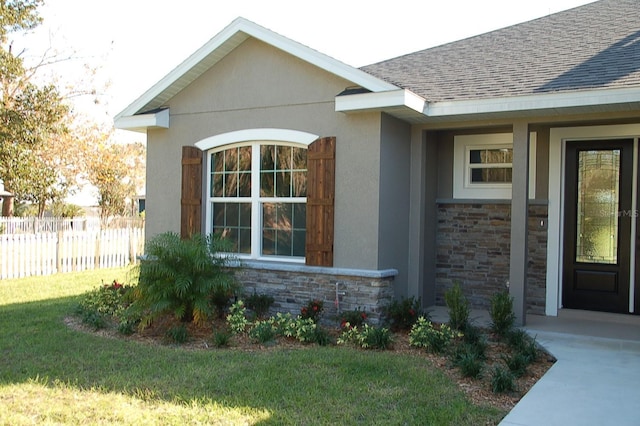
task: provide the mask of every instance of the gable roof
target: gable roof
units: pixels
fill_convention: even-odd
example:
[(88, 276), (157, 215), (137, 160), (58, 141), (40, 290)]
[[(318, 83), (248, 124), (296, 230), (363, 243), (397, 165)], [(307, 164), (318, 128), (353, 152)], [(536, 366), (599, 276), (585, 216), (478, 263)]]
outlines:
[(209, 69), (247, 39), (252, 37), (282, 50), (318, 67), (371, 91), (398, 90), (396, 86), (361, 70), (357, 69), (258, 25), (246, 19), (239, 17), (198, 50), (121, 112), (115, 116), (116, 127), (134, 130), (140, 130), (149, 126), (157, 125), (163, 128), (165, 123), (154, 119), (156, 113), (163, 110), (166, 102)]
[(451, 101), (555, 93), (594, 89), (640, 87), (640, 2), (636, 0), (604, 0), (484, 34), (366, 66), (361, 69), (377, 77), (409, 90), (430, 102)]
[(253, 37), (345, 79), (362, 88), (337, 94), (335, 110), (340, 112), (383, 111), (408, 122), (450, 121), (472, 116), (476, 119), (534, 114), (619, 111), (640, 109), (640, 0), (601, 0), (583, 6), (455, 42), (405, 55), (357, 69), (271, 31), (243, 18), (238, 18), (115, 117), (116, 128), (140, 131), (150, 127), (169, 127), (169, 113), (165, 103), (248, 38)]

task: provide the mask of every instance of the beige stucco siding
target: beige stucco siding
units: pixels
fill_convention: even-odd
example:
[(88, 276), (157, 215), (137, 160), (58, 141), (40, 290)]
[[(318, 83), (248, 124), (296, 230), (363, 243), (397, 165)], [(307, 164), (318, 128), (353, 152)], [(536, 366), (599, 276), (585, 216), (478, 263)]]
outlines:
[[(380, 195), (379, 216), (379, 247), (378, 256), (380, 268), (396, 268), (400, 272), (396, 279), (400, 282), (406, 281), (409, 243), (408, 239), (409, 231), (410, 188), (411, 140), (411, 126), (407, 123), (388, 115), (383, 115), (381, 125), (380, 174), (379, 191)], [(400, 295), (405, 296), (404, 292), (400, 291)]]
[(148, 237), (169, 230), (178, 231), (180, 223), (180, 158), (182, 145), (190, 145), (209, 137), (237, 130), (264, 128), (292, 129), (317, 135), (336, 137), (336, 172), (334, 266), (347, 268), (378, 269), (379, 265), (380, 158), (380, 112), (351, 116), (335, 112), (334, 97), (352, 83), (313, 66), (257, 40), (249, 39), (171, 99), (168, 103), (170, 110), (170, 128), (165, 130), (151, 130), (148, 134), (148, 161), (147, 192), (149, 200), (147, 212)]

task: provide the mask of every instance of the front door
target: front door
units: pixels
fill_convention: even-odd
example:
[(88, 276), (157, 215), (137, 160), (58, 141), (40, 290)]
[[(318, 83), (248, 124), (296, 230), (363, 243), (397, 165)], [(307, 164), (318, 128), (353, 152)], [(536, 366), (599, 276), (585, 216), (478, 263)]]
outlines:
[(570, 141), (566, 143), (563, 268), (562, 306), (566, 308), (629, 313), (631, 227), (632, 213), (633, 139), (621, 139), (620, 140)]

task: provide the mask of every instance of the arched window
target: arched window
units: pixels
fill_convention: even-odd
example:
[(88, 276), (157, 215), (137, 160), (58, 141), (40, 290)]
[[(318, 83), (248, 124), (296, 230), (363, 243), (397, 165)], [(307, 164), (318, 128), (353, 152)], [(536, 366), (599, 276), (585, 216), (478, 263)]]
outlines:
[(207, 223), (207, 232), (220, 234), (231, 242), (236, 253), (254, 258), (273, 256), (304, 259), (305, 253), (306, 226), (307, 166), (307, 145), (284, 142), (268, 141), (254, 141), (226, 145), (212, 149), (208, 152)]

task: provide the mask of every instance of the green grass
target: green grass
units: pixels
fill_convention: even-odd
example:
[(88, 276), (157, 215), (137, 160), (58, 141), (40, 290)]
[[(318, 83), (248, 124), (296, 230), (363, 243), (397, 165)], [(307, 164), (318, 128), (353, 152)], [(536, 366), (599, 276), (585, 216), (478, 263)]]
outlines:
[(248, 352), (231, 349), (188, 350), (169, 346), (155, 346), (122, 339), (111, 339), (71, 330), (63, 322), (64, 317), (73, 312), (81, 294), (115, 278), (127, 282), (127, 270), (115, 269), (14, 280), (0, 280), (0, 424), (167, 424), (281, 425), (368, 424), (442, 424), (469, 425), (497, 423), (506, 413), (490, 408), (473, 406), (449, 379), (422, 357), (340, 347), (306, 346), (302, 349), (282, 349)]

